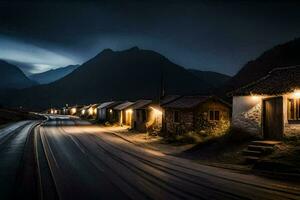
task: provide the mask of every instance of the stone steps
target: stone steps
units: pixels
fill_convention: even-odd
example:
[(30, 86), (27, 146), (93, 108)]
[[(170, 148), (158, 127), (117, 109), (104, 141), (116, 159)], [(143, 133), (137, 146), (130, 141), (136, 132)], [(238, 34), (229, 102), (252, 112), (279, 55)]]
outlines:
[(246, 149), (244, 150), (243, 151), (243, 155), (248, 156), (253, 156), (260, 157), (262, 153), (261, 151), (254, 151)]
[(245, 157), (245, 161), (250, 164), (250, 163), (252, 164), (256, 162), (262, 157), (270, 154), (274, 151), (274, 147), (278, 144), (282, 143), (278, 141), (252, 141), (243, 152), (242, 152)]
[(282, 143), (279, 141), (273, 141), (267, 140), (263, 140), (261, 141), (253, 141), (252, 140), (251, 145), (263, 146), (274, 147), (276, 145)]
[(259, 157), (253, 156), (246, 156), (244, 157), (246, 162), (246, 163), (251, 164), (256, 163), (259, 159)]

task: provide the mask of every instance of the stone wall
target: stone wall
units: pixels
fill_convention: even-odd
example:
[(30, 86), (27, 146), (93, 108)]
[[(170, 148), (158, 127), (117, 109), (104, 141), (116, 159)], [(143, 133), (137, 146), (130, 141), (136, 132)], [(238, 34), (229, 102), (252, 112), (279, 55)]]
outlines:
[(261, 120), (262, 102), (262, 97), (252, 96), (235, 96), (237, 97), (233, 97), (232, 119), (232, 127), (235, 128), (240, 129), (253, 135), (262, 135), (261, 127), (261, 123), (262, 119)]
[[(180, 134), (193, 130), (193, 111), (191, 110), (179, 110), (181, 111), (174, 109), (166, 109), (165, 112), (166, 131), (167, 132), (169, 133)], [(174, 122), (174, 112), (177, 111), (179, 112), (179, 122)]]
[[(174, 122), (174, 113), (177, 109), (166, 109), (165, 111), (166, 131), (170, 133), (181, 134), (192, 131), (208, 135), (211, 134), (221, 134), (225, 132), (230, 126), (230, 108), (221, 103), (214, 101), (209, 101), (202, 104), (195, 108), (191, 109), (177, 110), (179, 113), (179, 122)], [(220, 120), (214, 121), (209, 119), (209, 110), (216, 110), (220, 111)]]
[[(195, 118), (195, 131), (202, 134), (207, 135), (219, 135), (223, 134), (229, 129), (230, 125), (230, 108), (229, 108), (223, 104), (217, 101), (210, 101), (203, 104), (196, 109)], [(220, 120), (209, 120), (209, 111), (219, 111), (219, 114)]]

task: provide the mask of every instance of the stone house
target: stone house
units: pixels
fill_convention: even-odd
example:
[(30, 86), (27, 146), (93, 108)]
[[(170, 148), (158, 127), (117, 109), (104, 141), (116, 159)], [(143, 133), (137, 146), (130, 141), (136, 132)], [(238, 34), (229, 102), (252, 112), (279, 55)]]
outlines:
[(291, 66), (293, 67), (275, 68), (264, 77), (252, 83), (238, 89), (229, 94), (233, 97), (232, 122), (233, 128), (237, 128), (254, 135), (258, 135), (265, 139), (272, 139), (279, 140), (284, 137), (295, 136), (300, 136), (300, 66)]
[(210, 134), (213, 132), (217, 134), (220, 134), (224, 132), (229, 128), (230, 122), (230, 112), (231, 108), (229, 104), (222, 100), (216, 97), (212, 96), (204, 96), (197, 95), (193, 96), (183, 96), (175, 100), (165, 104), (161, 105), (164, 110), (164, 114), (165, 114), (163, 123), (165, 127), (164, 132), (168, 134), (181, 134), (192, 131), (199, 132), (204, 132)]

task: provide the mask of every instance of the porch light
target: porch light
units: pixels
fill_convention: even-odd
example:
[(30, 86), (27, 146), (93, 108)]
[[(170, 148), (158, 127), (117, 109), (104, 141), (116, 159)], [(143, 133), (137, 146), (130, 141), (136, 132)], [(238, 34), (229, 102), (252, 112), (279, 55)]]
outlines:
[(110, 114), (114, 111), (112, 109), (109, 110)]
[(85, 114), (85, 110), (83, 110), (81, 112), (83, 116)]
[(93, 108), (91, 108), (88, 110), (89, 114), (89, 115), (93, 115)]
[(154, 111), (154, 115), (157, 116), (162, 115), (162, 111), (159, 110), (153, 107), (149, 107)]
[(295, 98), (300, 98), (300, 90), (294, 90), (293, 95)]
[(128, 109), (125, 111), (127, 115), (128, 112), (128, 114), (132, 114), (133, 112), (133, 110), (132, 109)]
[(71, 110), (71, 114), (75, 114), (76, 112), (76, 108), (72, 108)]
[(252, 100), (256, 101), (260, 99), (260, 96), (252, 94), (251, 95)]

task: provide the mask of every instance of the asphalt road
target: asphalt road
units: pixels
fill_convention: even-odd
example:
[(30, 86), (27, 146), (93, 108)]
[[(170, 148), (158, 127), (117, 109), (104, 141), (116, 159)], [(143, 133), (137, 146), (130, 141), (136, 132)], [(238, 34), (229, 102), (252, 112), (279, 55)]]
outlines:
[[(300, 199), (300, 189), (297, 185), (247, 174), (243, 174), (223, 169), (198, 164), (191, 161), (163, 154), (159, 152), (139, 147), (115, 135), (104, 128), (92, 126), (85, 122), (78, 120), (53, 118), (42, 124), (35, 127), (33, 134), (34, 155), (36, 163), (37, 199), (140, 199), (240, 199)], [(32, 122), (25, 122), (20, 128), (22, 135), (29, 137), (30, 127), (34, 126)], [(1, 158), (7, 156), (0, 151)], [(15, 154), (21, 151), (11, 151)]]
[(25, 147), (32, 129), (38, 122), (32, 121), (23, 121), (16, 123), (12, 124), (0, 130), (0, 199), (9, 199), (16, 198), (15, 195), (18, 189), (20, 182), (20, 177), (22, 177), (24, 168), (23, 162)]

